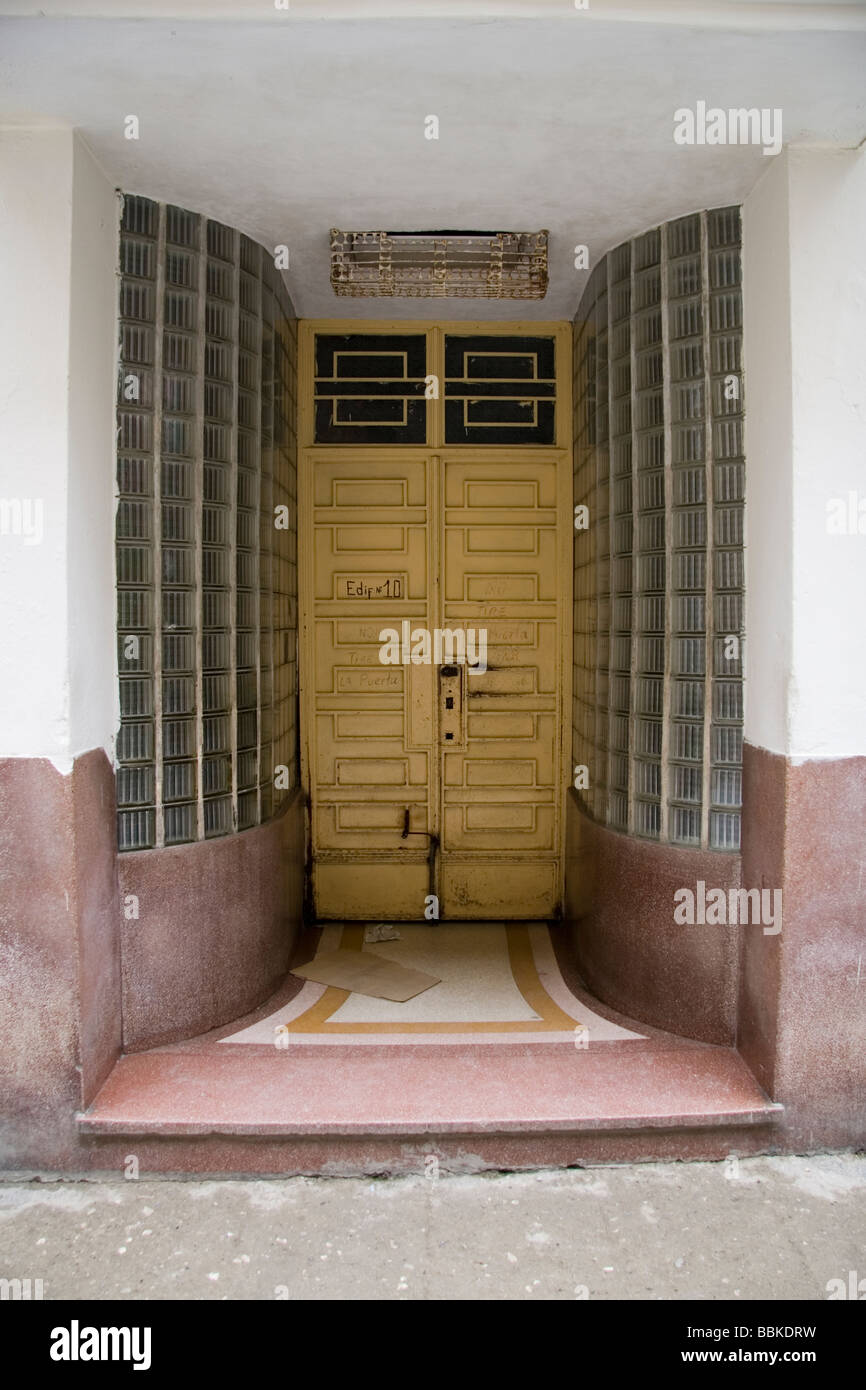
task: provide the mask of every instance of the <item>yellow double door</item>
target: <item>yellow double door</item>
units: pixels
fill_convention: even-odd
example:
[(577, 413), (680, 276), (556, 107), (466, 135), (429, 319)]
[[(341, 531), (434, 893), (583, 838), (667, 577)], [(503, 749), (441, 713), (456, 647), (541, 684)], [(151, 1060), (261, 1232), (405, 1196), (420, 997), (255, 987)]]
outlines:
[(556, 915), (561, 899), (567, 708), (567, 620), (570, 615), (571, 459), (558, 448), (483, 449), (476, 446), (431, 452), (421, 448), (317, 447), (302, 457), (302, 628), (301, 705), (306, 785), (309, 789), (312, 893), (319, 919), (538, 919)]

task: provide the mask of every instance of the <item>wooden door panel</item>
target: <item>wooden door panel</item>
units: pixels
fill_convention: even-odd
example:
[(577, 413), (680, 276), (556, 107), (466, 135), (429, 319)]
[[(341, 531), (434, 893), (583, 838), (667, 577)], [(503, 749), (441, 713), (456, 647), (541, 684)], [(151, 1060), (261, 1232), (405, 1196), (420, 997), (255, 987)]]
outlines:
[[(341, 450), (339, 457), (311, 458), (313, 603), (312, 627), (313, 677), (310, 750), (311, 820), (317, 911), (323, 916), (421, 916), (429, 878), (425, 835), (431, 820), (432, 765), (434, 754), (433, 673), (418, 667), (382, 664), (380, 632), (408, 618), (414, 626), (429, 624), (429, 560), (428, 507), (429, 461), (401, 457), (400, 451), (383, 449), (378, 461), (352, 450)], [(411, 836), (405, 836), (407, 811)]]
[(559, 727), (561, 654), (560, 639), (558, 459), (514, 455), (505, 461), (466, 456), (466, 452), (443, 458), (443, 625), (485, 631), (487, 671), (467, 674), (464, 684), (466, 711), (463, 747), (442, 751), (442, 905), (446, 915), (527, 917), (554, 913), (558, 902), (561, 770)]

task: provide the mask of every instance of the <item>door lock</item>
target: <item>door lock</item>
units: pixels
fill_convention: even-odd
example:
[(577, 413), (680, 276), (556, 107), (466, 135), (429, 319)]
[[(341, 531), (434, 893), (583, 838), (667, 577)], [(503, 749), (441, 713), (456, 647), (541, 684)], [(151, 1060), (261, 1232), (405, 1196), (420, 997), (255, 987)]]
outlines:
[(463, 702), (464, 666), (455, 664), (440, 666), (440, 741), (456, 744), (463, 743), (463, 722), (462, 718)]

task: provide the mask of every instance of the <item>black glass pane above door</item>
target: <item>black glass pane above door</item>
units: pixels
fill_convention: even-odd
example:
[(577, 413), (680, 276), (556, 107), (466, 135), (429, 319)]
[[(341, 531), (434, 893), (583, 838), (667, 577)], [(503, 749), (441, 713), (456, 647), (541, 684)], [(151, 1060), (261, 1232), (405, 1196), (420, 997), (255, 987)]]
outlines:
[(426, 374), (426, 335), (352, 333), (315, 335), (315, 442), (329, 444), (425, 444), (427, 431)]
[(555, 346), (553, 337), (539, 337), (448, 334), (445, 338), (445, 443), (515, 446), (555, 444)]

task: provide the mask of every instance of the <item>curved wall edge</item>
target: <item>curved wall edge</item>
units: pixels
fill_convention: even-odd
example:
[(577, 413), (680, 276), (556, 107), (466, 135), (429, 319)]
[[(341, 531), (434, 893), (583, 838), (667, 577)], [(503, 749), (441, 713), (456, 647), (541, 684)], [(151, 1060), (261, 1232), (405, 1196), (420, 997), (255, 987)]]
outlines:
[(583, 813), (572, 790), (567, 804), (566, 909), (578, 969), (592, 992), (603, 1002), (634, 1019), (697, 1041), (730, 1046), (735, 1043), (738, 982), (738, 926), (678, 925), (674, 920), (674, 893), (679, 887), (695, 891), (698, 881), (726, 891), (740, 886), (741, 866), (740, 855), (688, 849), (638, 839), (601, 827)]
[(138, 918), (122, 922), (123, 1050), (137, 1051), (186, 1039), (242, 1017), (266, 1000), (284, 978), (302, 914), (304, 859), (304, 801), (298, 788), (287, 806), (277, 818), (241, 833), (178, 846), (118, 855), (118, 875), (122, 908), (129, 894), (137, 898)]

